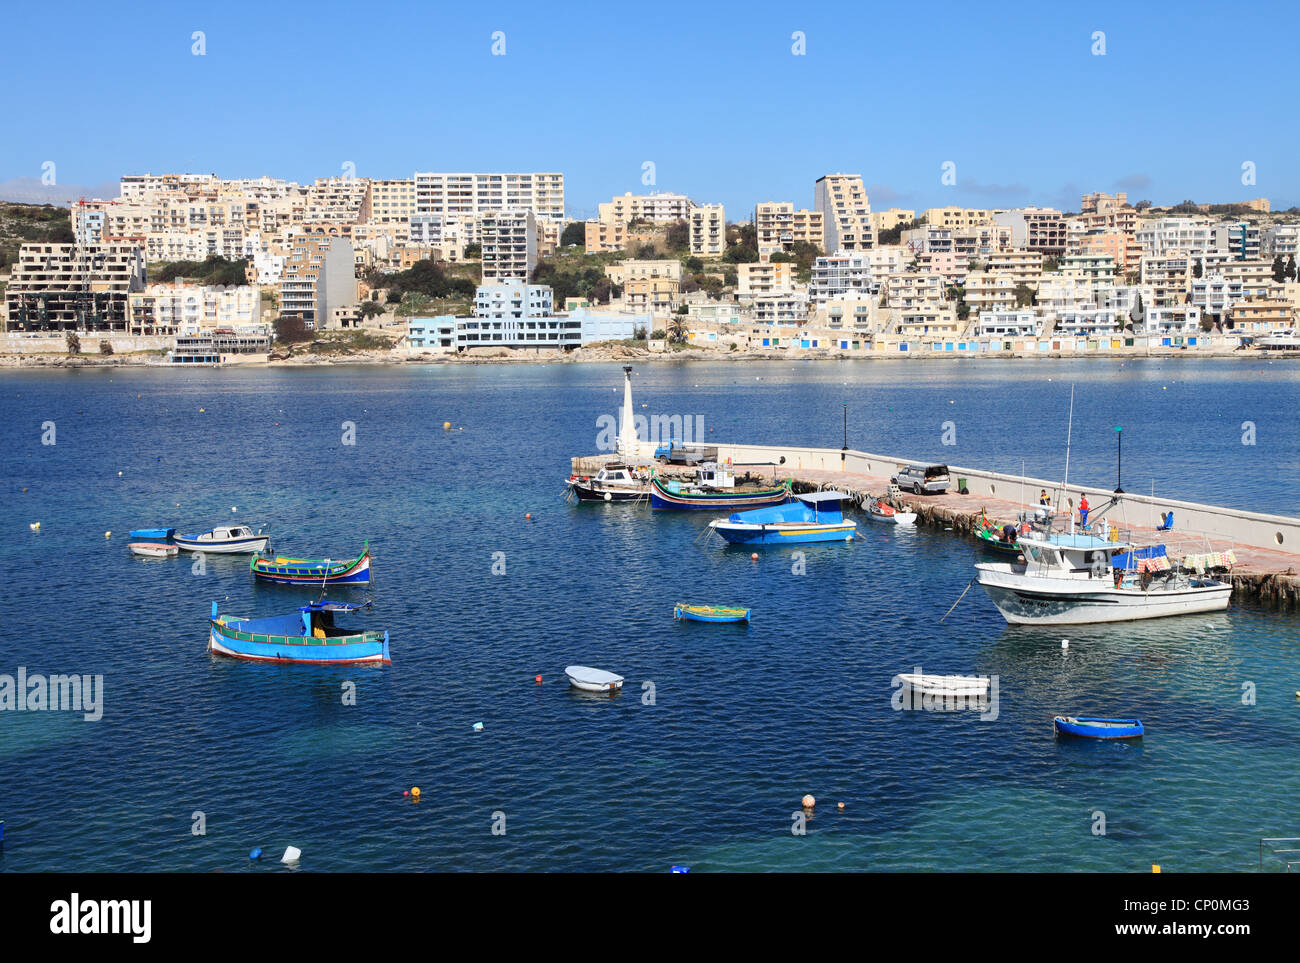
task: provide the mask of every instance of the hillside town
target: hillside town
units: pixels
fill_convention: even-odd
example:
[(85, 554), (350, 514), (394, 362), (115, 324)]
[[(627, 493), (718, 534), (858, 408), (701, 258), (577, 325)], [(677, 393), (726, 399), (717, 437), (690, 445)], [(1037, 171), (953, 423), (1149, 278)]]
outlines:
[(1173, 351), (1221, 352), (1297, 348), (1299, 212), (1273, 213), (1264, 197), (1244, 204), (1155, 206), (1122, 193), (1083, 193), (1076, 213), (1034, 206), (1011, 209), (937, 208), (873, 210), (861, 175), (834, 173), (815, 178), (809, 207), (792, 200), (763, 201), (729, 221), (724, 206), (661, 190), (611, 197), (587, 220), (568, 217), (563, 173), (416, 173), (406, 179), (324, 178), (307, 185), (270, 177), (232, 179), (192, 174), (124, 175), (115, 199), (80, 199), (70, 207), (70, 239), (22, 242), (3, 282), (3, 355), (148, 353), (173, 365), (263, 361), (326, 349), (379, 351), (390, 357), (555, 357), (605, 344), (663, 354), (696, 349), (723, 356), (1031, 356)]

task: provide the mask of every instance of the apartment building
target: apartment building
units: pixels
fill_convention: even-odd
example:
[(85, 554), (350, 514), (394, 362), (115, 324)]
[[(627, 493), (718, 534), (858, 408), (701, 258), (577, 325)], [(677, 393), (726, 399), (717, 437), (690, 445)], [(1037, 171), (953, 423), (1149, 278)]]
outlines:
[(752, 310), (754, 322), (764, 324), (802, 324), (806, 322), (809, 314), (809, 299), (805, 292), (796, 291), (791, 293), (765, 296), (755, 299)]
[(761, 260), (768, 260), (773, 253), (790, 252), (799, 243), (809, 244), (822, 251), (825, 243), (824, 214), (821, 210), (796, 209), (792, 202), (765, 202), (755, 206), (755, 222), (758, 252)]
[(1177, 251), (1160, 255), (1148, 254), (1140, 259), (1140, 283), (1151, 290), (1151, 306), (1174, 306), (1185, 302), (1193, 277), (1194, 259), (1187, 251)]
[(1012, 231), (1010, 227), (990, 223), (962, 228), (951, 228), (953, 250), (956, 255), (969, 261), (986, 259), (994, 253), (1012, 249)]
[(280, 286), (280, 315), (301, 318), (308, 330), (319, 330), (327, 327), (334, 311), (357, 303), (357, 288), (354, 271), (355, 260), (352, 242), (346, 238), (333, 236), (323, 231), (309, 231), (293, 238), (290, 251), (285, 261)]
[(1137, 241), (1142, 245), (1145, 255), (1159, 258), (1179, 251), (1194, 256), (1211, 253), (1218, 247), (1213, 223), (1208, 218), (1169, 217), (1143, 221), (1136, 230)]
[(554, 314), (554, 298), (553, 289), (547, 285), (530, 284), (520, 281), (504, 283), (484, 284), (477, 287), (474, 310), (474, 316), (479, 318), (512, 319), (548, 317)]
[(1081, 214), (1072, 220), (1078, 223), (1086, 232), (1099, 231), (1119, 231), (1125, 233), (1135, 232), (1138, 222), (1138, 212), (1128, 204), (1127, 194), (1123, 192), (1112, 195), (1101, 192), (1095, 192), (1081, 195)]
[(370, 185), (368, 180), (354, 177), (318, 178), (308, 189), (302, 223), (310, 225), (339, 225), (345, 234), (350, 233), (350, 227), (360, 221), (369, 193)]
[(921, 213), (925, 223), (931, 226), (964, 232), (968, 232), (972, 229), (993, 224), (995, 211), (986, 209), (973, 209), (950, 206), (927, 209)]
[(893, 332), (903, 339), (958, 336), (966, 325), (958, 321), (954, 307), (950, 305), (928, 304), (892, 312), (894, 319)]
[(1009, 211), (994, 213), (993, 218), (995, 223), (1011, 228), (1012, 246), (1050, 256), (1057, 256), (1065, 253), (1067, 237), (1065, 217), (1059, 210), (1049, 208), (1028, 207)]
[(669, 314), (675, 312), (679, 306), (680, 288), (680, 279), (664, 276), (652, 277), (638, 276), (627, 279), (622, 285), (622, 298), (624, 309), (634, 313)]
[(1214, 247), (1217, 251), (1224, 252), (1230, 259), (1243, 261), (1257, 259), (1261, 256), (1262, 244), (1261, 228), (1257, 225), (1241, 222), (1236, 224), (1226, 225), (1216, 225), (1213, 229)]
[(915, 260), (917, 270), (940, 275), (946, 283), (961, 283), (969, 272), (970, 259), (959, 255), (951, 251), (945, 252), (930, 252), (918, 254)]
[(991, 253), (984, 262), (984, 269), (991, 274), (1003, 274), (1011, 277), (1016, 284), (1023, 283), (1035, 289), (1043, 275), (1043, 255), (1039, 252), (1020, 250), (1000, 250)]
[(1230, 330), (1255, 334), (1267, 334), (1275, 331), (1292, 330), (1296, 327), (1296, 314), (1294, 302), (1286, 298), (1263, 298), (1259, 299), (1236, 302), (1231, 307), (1226, 318), (1225, 327)]
[(564, 222), (564, 175), (556, 172), (508, 173), (455, 173), (415, 172), (416, 213), (453, 214), (478, 218), (484, 214), (523, 210), (531, 211), (536, 220)]
[(962, 300), (968, 305), (972, 314), (997, 314), (1013, 310), (1017, 307), (1016, 290), (1017, 284), (1011, 276), (986, 272), (971, 272), (966, 277)]
[(880, 308), (876, 296), (855, 296), (846, 294), (829, 300), (814, 310), (810, 319), (814, 324), (834, 329), (850, 329), (859, 333), (879, 333), (885, 330), (888, 312)]
[(598, 205), (598, 219), (605, 222), (621, 222), (625, 225), (635, 221), (644, 221), (656, 223), (670, 223), (682, 220), (688, 220), (695, 205), (687, 195), (667, 192), (654, 192), (643, 195), (634, 195), (629, 192)]
[(871, 222), (869, 202), (861, 176), (838, 173), (819, 178), (815, 184), (815, 209), (823, 214), (824, 235), (823, 248), (829, 253), (870, 250), (874, 245), (874, 230)]
[(538, 235), (536, 219), (531, 209), (515, 210), (486, 211), (478, 216), (478, 233), (481, 246), (482, 280), (484, 284), (495, 281), (528, 281), (538, 262)]
[(711, 204), (692, 208), (688, 217), (690, 252), (694, 255), (709, 257), (721, 256), (726, 248), (725, 213), (723, 204)]
[(1058, 269), (1061, 274), (1081, 277), (1090, 281), (1095, 288), (1112, 286), (1116, 280), (1117, 272), (1116, 259), (1110, 254), (1081, 254), (1063, 256), (1058, 263)]
[(1091, 280), (1082, 276), (1057, 273), (1045, 273), (1039, 280), (1036, 290), (1035, 306), (1045, 310), (1069, 310), (1094, 306), (1096, 302), (1096, 288)]
[(405, 241), (408, 236), (410, 219), (417, 211), (415, 183), (413, 177), (408, 179), (372, 180), (363, 213), (363, 222), (370, 224), (392, 226), (398, 241)]
[(210, 286), (186, 285), (178, 281), (174, 283), (155, 284), (128, 295), (129, 315), (128, 332), (133, 335), (174, 335), (182, 331), (211, 331), (219, 327), (247, 327), (261, 322), (261, 292), (253, 285)]
[(1202, 314), (1200, 308), (1189, 303), (1175, 306), (1153, 307), (1146, 310), (1141, 329), (1145, 334), (1159, 336), (1171, 336), (1193, 334), (1201, 329)]
[(682, 275), (682, 263), (675, 259), (627, 259), (621, 262), (606, 266), (606, 275), (615, 285), (623, 285), (632, 280), (666, 278), (680, 283)]
[(916, 220), (915, 210), (889, 208), (888, 210), (872, 212), (870, 218), (873, 229), (878, 238), (880, 231), (893, 230)]
[(1123, 277), (1129, 274), (1138, 272), (1143, 251), (1134, 234), (1115, 231), (1103, 231), (1098, 233), (1070, 235), (1066, 256), (1110, 256), (1114, 261), (1117, 277)]
[(143, 249), (133, 244), (101, 244), (95, 245), (28, 243), (22, 245), (6, 286), (7, 331), (58, 331), (69, 330), (126, 332), (129, 320), (129, 295), (145, 288), (146, 273)]
[(944, 280), (940, 275), (927, 272), (904, 272), (890, 275), (885, 279), (885, 302), (889, 308), (908, 310), (927, 305), (937, 305), (943, 302)]
[(1079, 307), (1055, 311), (1056, 321), (1055, 331), (1060, 334), (1069, 336), (1088, 337), (1118, 333), (1129, 323), (1128, 316), (1112, 308), (1096, 307)]
[(812, 268), (808, 294), (810, 302), (819, 306), (834, 298), (849, 294), (872, 296), (878, 295), (881, 286), (873, 269), (867, 252), (851, 253), (846, 252), (820, 256), (815, 259)]
[(979, 311), (977, 320), (971, 327), (970, 334), (974, 337), (1038, 337), (1043, 326), (1043, 320), (1038, 313), (1030, 309), (1003, 308)]
[(1285, 259), (1289, 257), (1300, 257), (1300, 223), (1287, 223), (1283, 224), (1275, 224), (1265, 230), (1261, 235), (1262, 249), (1261, 253), (1270, 258), (1280, 256)]
[(792, 293), (795, 288), (794, 264), (790, 262), (756, 262), (737, 264), (737, 295), (742, 301), (757, 297)]

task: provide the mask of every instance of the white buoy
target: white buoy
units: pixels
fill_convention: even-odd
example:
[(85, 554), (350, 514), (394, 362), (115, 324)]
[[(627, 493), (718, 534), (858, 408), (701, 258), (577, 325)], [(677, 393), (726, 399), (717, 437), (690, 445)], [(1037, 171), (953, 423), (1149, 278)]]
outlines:
[(302, 852), (296, 847), (288, 846), (285, 851), (281, 859), (280, 863), (293, 863), (299, 861)]
[(123, 476), (123, 472), (122, 471), (118, 471), (118, 477), (122, 477)]
[(232, 512), (233, 513), (237, 511), (237, 507), (236, 506), (232, 506), (231, 510)]
[(107, 539), (111, 538), (111, 534), (112, 534), (111, 530), (104, 532), (104, 537)]
[(39, 521), (28, 524), (31, 531), (36, 532), (40, 530), (41, 524)]
[(604, 501), (612, 501), (612, 495), (609, 491), (604, 494)]
[(1063, 639), (1060, 644), (1062, 649), (1068, 649), (1069, 645), (1069, 640)]

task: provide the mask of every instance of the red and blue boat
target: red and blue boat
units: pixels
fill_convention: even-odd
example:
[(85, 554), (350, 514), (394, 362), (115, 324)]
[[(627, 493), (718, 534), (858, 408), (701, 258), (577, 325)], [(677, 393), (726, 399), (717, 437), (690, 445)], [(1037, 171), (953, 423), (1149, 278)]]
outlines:
[(787, 503), (791, 498), (791, 486), (788, 480), (780, 486), (767, 488), (737, 487), (730, 469), (710, 463), (700, 467), (696, 483), (685, 486), (675, 481), (664, 482), (656, 475), (652, 476), (650, 484), (650, 502), (653, 510), (743, 510)]
[(315, 586), (346, 585), (368, 585), (370, 581), (371, 556), (366, 542), (362, 553), (353, 560), (312, 559), (260, 556), (253, 558), (250, 563), (250, 570), (256, 578), (278, 584)]
[(217, 602), (212, 602), (208, 651), (229, 657), (262, 662), (350, 665), (357, 664), (387, 664), (391, 662), (388, 631), (346, 629), (335, 624), (336, 615), (349, 614), (369, 606), (371, 601), (353, 603), (319, 600), (297, 608), (295, 612), (284, 615), (253, 619), (219, 615)]

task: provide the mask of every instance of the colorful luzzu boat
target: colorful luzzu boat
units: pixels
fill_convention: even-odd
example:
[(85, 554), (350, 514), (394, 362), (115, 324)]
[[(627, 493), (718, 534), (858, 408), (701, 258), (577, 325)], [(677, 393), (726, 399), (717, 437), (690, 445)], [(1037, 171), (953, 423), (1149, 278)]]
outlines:
[(740, 509), (752, 509), (772, 505), (783, 504), (790, 499), (790, 482), (771, 488), (746, 488), (722, 487), (714, 489), (703, 486), (683, 486), (675, 481), (665, 482), (656, 475), (651, 478), (650, 496), (651, 508), (657, 510), (707, 510), (720, 511)]
[(320, 560), (261, 556), (253, 558), (250, 563), (250, 570), (256, 578), (277, 584), (300, 585), (368, 585), (370, 581), (371, 558), (367, 542), (362, 554), (352, 560), (336, 561), (329, 559)]
[(750, 608), (707, 605), (697, 605), (685, 603), (676, 603), (674, 610), (674, 618), (714, 623), (734, 622), (750, 622)]
[(842, 504), (849, 496), (834, 490), (796, 495), (791, 503), (734, 513), (726, 519), (716, 519), (708, 524), (710, 528), (730, 543), (753, 546), (766, 546), (835, 541), (850, 541), (856, 536), (856, 523), (844, 519)]
[(322, 600), (310, 603), (289, 614), (256, 619), (248, 619), (218, 615), (218, 602), (212, 602), (208, 651), (240, 659), (271, 662), (343, 665), (373, 663), (390, 664), (388, 631), (354, 631), (337, 627), (334, 622), (335, 613), (349, 613), (368, 606), (370, 602), (351, 603)]

